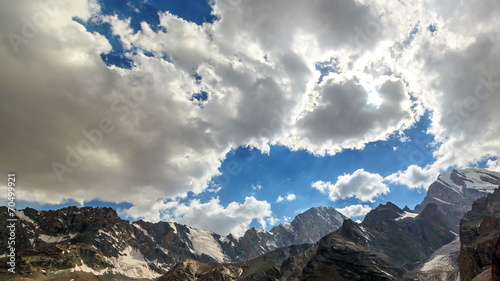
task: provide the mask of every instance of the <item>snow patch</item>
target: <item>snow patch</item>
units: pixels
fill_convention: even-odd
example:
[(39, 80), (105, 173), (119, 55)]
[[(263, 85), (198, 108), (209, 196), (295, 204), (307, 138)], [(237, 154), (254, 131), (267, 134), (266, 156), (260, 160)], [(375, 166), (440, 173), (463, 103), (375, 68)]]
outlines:
[(82, 265), (77, 266), (69, 271), (73, 272), (78, 271), (88, 272), (92, 273), (96, 275), (102, 275), (107, 273), (120, 274), (124, 275), (131, 278), (144, 278), (153, 279), (158, 278), (162, 274), (157, 273), (150, 269), (148, 263), (142, 254), (139, 250), (129, 246), (122, 251), (121, 251), (118, 257), (106, 258), (107, 262), (113, 265), (113, 268), (109, 268), (98, 271), (91, 268), (81, 261)]
[(454, 191), (460, 194), (462, 193), (462, 187), (473, 189), (485, 192), (491, 193), (497, 188), (499, 183), (500, 173), (478, 168), (466, 168), (468, 169), (457, 170), (456, 172), (463, 181), (463, 186), (457, 185), (451, 178), (451, 173), (446, 173), (440, 174), (437, 181)]
[(370, 234), (365, 227), (364, 227), (360, 225), (359, 224), (359, 228), (363, 231), (359, 233), (368, 241), (370, 240)]
[(441, 203), (449, 205), (454, 205), (454, 204), (447, 202), (436, 197), (432, 197), (433, 199)]
[(463, 193), (462, 192), (461, 188), (458, 187), (451, 179), (451, 172), (449, 173), (444, 173), (440, 174), (437, 181), (459, 194)]
[(30, 218), (24, 214), (24, 210), (19, 210), (21, 211), (16, 210), (15, 212), (16, 216), (20, 219), (31, 223), (36, 225), (36, 223)]
[(228, 259), (224, 254), (220, 245), (214, 238), (211, 232), (201, 230), (193, 229), (189, 229), (188, 237), (192, 243), (194, 253), (198, 255), (205, 254), (215, 259), (216, 261), (221, 262), (227, 261)]
[(139, 225), (134, 223), (131, 225), (133, 225), (138, 229), (143, 232), (145, 236), (149, 237), (153, 242), (154, 240), (155, 239), (151, 236), (150, 236), (148, 232)]
[(414, 218), (419, 215), (417, 214), (419, 213), (414, 213), (405, 211), (401, 216), (395, 219), (397, 221), (407, 218)]
[[(57, 236), (51, 236), (43, 234), (40, 234), (38, 238), (44, 242), (47, 243), (55, 243), (62, 242), (73, 238), (78, 234), (72, 233), (68, 233), (70, 234), (66, 234)], [(31, 242), (31, 239), (30, 240)], [(32, 243), (33, 245), (33, 242)]]
[(103, 234), (111, 238), (117, 242), (118, 242), (118, 239), (115, 237), (110, 233), (100, 229), (99, 232), (101, 234)]
[(421, 268), (420, 271), (429, 271), (434, 270), (445, 271), (450, 272), (454, 270), (458, 267), (458, 260), (457, 260), (459, 253), (460, 249), (460, 245), (459, 236), (457, 235), (455, 239), (451, 242), (439, 248)]
[(168, 249), (162, 248), (164, 247), (159, 246), (158, 249), (159, 249), (165, 253), (165, 254), (169, 254), (169, 253)]
[(169, 226), (174, 230), (172, 231), (176, 234), (178, 234), (176, 225), (174, 224), (176, 223), (169, 223)]
[(444, 270), (449, 271), (447, 270), (452, 270), (455, 268), (451, 265), (452, 263), (452, 259), (453, 258), (448, 255), (435, 255), (433, 259), (424, 264), (421, 270), (424, 271), (436, 270), (437, 269)]
[[(486, 192), (492, 193), (498, 186), (498, 182), (495, 178), (490, 175), (500, 178), (500, 173), (488, 171), (483, 169), (473, 168), (469, 168), (465, 169), (459, 171), (459, 174), (463, 176), (470, 181), (465, 180), (465, 187), (470, 189), (474, 189)], [(484, 180), (482, 180), (486, 178), (493, 182), (497, 182), (497, 184), (492, 183)]]

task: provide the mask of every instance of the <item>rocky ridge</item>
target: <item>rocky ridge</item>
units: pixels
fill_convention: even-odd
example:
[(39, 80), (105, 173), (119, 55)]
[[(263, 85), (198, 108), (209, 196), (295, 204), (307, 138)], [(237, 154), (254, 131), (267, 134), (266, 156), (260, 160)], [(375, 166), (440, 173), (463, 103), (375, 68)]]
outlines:
[[(19, 221), (17, 232), (18, 269), (22, 273), (44, 271), (48, 273), (76, 271), (90, 272), (97, 275), (110, 274), (121, 275), (125, 278), (146, 278), (151, 279), (159, 277), (180, 261), (189, 259), (204, 263), (241, 262), (276, 249), (294, 244), (314, 243), (316, 239), (340, 227), (345, 217), (332, 208), (319, 207), (310, 209), (297, 217), (290, 223), (276, 227), (269, 231), (258, 230), (254, 228), (247, 231), (243, 237), (236, 237), (232, 235), (222, 236), (215, 233), (196, 229), (181, 224), (168, 222), (151, 223), (143, 221), (131, 222), (120, 219), (112, 208), (69, 207), (54, 211), (39, 211), (29, 208), (15, 212)], [(0, 219), (7, 219), (7, 209), (3, 206), (0, 210)], [(0, 250), (0, 262), (6, 259), (6, 246)], [(314, 226), (317, 230), (314, 235), (307, 235), (307, 230)], [(0, 229), (0, 237), (8, 237), (7, 229)]]
[(471, 211), (467, 212), (462, 219), (460, 225), (460, 240), (461, 244), (460, 251), (460, 273), (461, 281), (468, 281), (472, 280), (477, 276), (486, 271), (491, 272), (486, 274), (493, 278), (492, 272), (498, 277), (498, 261), (500, 228), (500, 189), (496, 189), (493, 193), (485, 197), (480, 198), (473, 203)]
[(473, 202), (479, 198), (487, 195), (500, 185), (500, 173), (478, 168), (468, 168), (460, 170), (453, 170), (448, 173), (444, 173), (440, 174), (436, 181), (429, 186), (427, 194), (422, 203), (416, 206), (415, 209), (417, 212), (421, 212), (427, 204), (432, 203), (436, 204), (441, 212), (451, 220), (455, 226), (454, 231), (458, 233), (458, 227), (460, 220), (466, 212), (470, 210)]
[[(390, 202), (378, 207), (370, 212), (361, 224), (348, 219), (344, 221), (342, 227), (332, 233), (325, 236), (313, 246), (294, 255), (282, 255), (281, 259), (272, 256), (279, 256), (280, 251), (287, 251), (286, 247), (251, 260), (244, 264), (231, 264), (211, 266), (205, 265), (197, 265), (197, 270), (190, 269), (191, 262), (186, 262), (172, 269), (162, 280), (176, 280), (171, 276), (197, 276), (198, 280), (332, 280), (364, 280), (402, 280), (406, 273), (425, 260), (437, 249), (453, 240), (455, 236), (447, 227), (446, 218), (438, 210), (436, 205), (430, 203), (421, 214), (411, 213), (402, 210)], [(249, 273), (258, 271), (260, 275), (252, 275)], [(271, 259), (274, 263), (264, 262)], [(218, 275), (220, 279), (213, 278)], [(222, 277), (222, 272), (227, 273)]]

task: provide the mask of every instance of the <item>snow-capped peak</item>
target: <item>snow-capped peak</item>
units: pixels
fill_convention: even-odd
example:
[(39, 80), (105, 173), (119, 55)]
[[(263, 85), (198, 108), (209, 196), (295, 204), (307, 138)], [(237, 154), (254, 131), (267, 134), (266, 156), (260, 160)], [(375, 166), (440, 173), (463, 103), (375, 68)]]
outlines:
[(468, 169), (454, 170), (448, 173), (443, 173), (439, 175), (437, 182), (438, 182), (451, 189), (458, 193), (462, 193), (464, 188), (473, 189), (485, 192), (491, 193), (496, 188), (500, 185), (500, 173), (490, 171), (485, 169), (477, 168), (466, 168)]

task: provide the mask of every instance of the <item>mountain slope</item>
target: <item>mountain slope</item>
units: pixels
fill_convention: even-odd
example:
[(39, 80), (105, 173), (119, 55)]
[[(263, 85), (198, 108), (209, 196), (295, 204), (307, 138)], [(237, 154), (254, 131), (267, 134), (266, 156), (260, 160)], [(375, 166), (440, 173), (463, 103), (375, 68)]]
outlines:
[(432, 203), (436, 204), (441, 212), (449, 218), (455, 225), (454, 231), (458, 233), (458, 225), (463, 215), (470, 210), (473, 202), (477, 199), (491, 193), (500, 183), (500, 173), (478, 168), (467, 168), (469, 169), (454, 170), (449, 173), (440, 174), (437, 180), (429, 186), (427, 194), (422, 203), (416, 206), (415, 209), (417, 212), (421, 212), (427, 204)]
[(242, 263), (213, 265), (205, 264), (191, 260), (185, 260), (177, 264), (173, 269), (163, 276), (158, 279), (158, 281), (176, 281), (180, 280), (187, 281), (208, 281), (237, 280), (242, 281), (265, 280), (294, 280), (300, 273), (300, 269), (304, 266), (308, 256), (314, 252), (315, 247), (309, 244), (294, 245), (281, 248)]
[(245, 255), (236, 257), (236, 261), (242, 261), (246, 259), (258, 256), (278, 248), (285, 247), (290, 245), (309, 244), (314, 243), (327, 234), (332, 232), (341, 226), (346, 217), (331, 207), (314, 207), (296, 216), (294, 220), (290, 223), (282, 224), (268, 231), (264, 231), (253, 228), (246, 232), (240, 241), (241, 251)]
[(380, 206), (370, 212), (361, 224), (356, 223), (349, 219), (345, 220), (341, 228), (327, 235), (312, 247), (294, 255), (287, 255), (282, 253), (290, 252), (289, 247), (282, 248), (270, 253), (256, 258), (242, 264), (208, 265), (196, 265), (196, 270), (186, 262), (172, 269), (162, 280), (177, 280), (173, 277), (185, 276), (186, 272), (199, 278), (194, 280), (275, 280), (299, 281), (306, 280), (336, 280), (340, 281), (371, 280), (402, 280), (407, 272), (428, 259), (435, 250), (452, 241), (456, 237), (446, 226), (450, 224), (438, 210), (436, 205), (430, 203), (421, 214), (411, 213), (400, 209), (392, 203)]
[[(196, 229), (176, 223), (165, 222), (153, 223), (143, 221), (131, 222), (120, 219), (112, 208), (69, 207), (54, 211), (39, 211), (29, 208), (15, 212), (19, 221), (17, 238), (18, 267), (21, 274), (41, 270), (51, 273), (62, 271), (86, 271), (97, 275), (110, 274), (120, 275), (132, 278), (155, 278), (165, 273), (180, 260), (189, 259), (204, 263), (241, 262), (279, 248), (294, 244), (315, 243), (314, 239), (339, 228), (345, 217), (332, 208), (313, 208), (297, 216), (292, 223), (276, 227), (270, 231), (259, 230), (254, 228), (247, 231), (243, 237), (222, 236), (215, 233)], [(4, 266), (0, 269), (0, 273), (6, 271), (7, 247), (3, 247), (0, 251), (0, 260)], [(0, 219), (7, 220), (7, 208), (0, 209)], [(8, 229), (2, 228), (0, 232), (0, 237), (8, 237)], [(308, 235), (306, 229), (315, 229), (314, 235)]]
[(381, 205), (369, 213), (361, 224), (356, 224), (348, 219), (340, 229), (326, 236), (320, 240), (317, 252), (304, 270), (301, 280), (328, 278), (329, 271), (334, 269), (343, 280), (402, 280), (405, 273), (414, 268), (420, 263), (424, 261), (437, 249), (453, 240), (455, 235), (449, 231), (448, 224), (445, 217), (439, 212), (436, 205), (430, 204), (417, 216), (409, 215), (390, 202), (385, 205)]

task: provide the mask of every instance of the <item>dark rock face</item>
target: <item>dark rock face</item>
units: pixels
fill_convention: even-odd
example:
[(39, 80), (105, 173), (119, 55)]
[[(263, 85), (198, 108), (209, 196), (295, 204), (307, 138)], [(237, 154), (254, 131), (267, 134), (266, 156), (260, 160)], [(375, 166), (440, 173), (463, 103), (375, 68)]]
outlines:
[(491, 271), (492, 275), (492, 280), (495, 281), (500, 281), (500, 235), (499, 238), (496, 244), (494, 254), (492, 258), (492, 267)]
[[(38, 211), (29, 208), (16, 212), (18, 220), (16, 234), (17, 269), (20, 274), (42, 270), (49, 273), (60, 270), (87, 267), (97, 271), (115, 267), (118, 260), (132, 249), (138, 249), (140, 259), (144, 262), (143, 273), (152, 272), (143, 258), (151, 255), (157, 249), (157, 245), (144, 233), (130, 223), (119, 218), (115, 210), (108, 208), (86, 208), (69, 207), (54, 211)], [(173, 261), (166, 254), (154, 256), (162, 265)], [(4, 206), (0, 211), (0, 219), (6, 219), (7, 210)], [(168, 268), (157, 267), (156, 271), (165, 273)], [(0, 237), (6, 237), (7, 233), (1, 228)], [(0, 252), (5, 253), (6, 248), (2, 248)]]
[(455, 170), (449, 173), (441, 174), (436, 181), (429, 186), (427, 194), (422, 203), (416, 206), (415, 209), (417, 212), (421, 212), (427, 204), (432, 203), (437, 204), (438, 208), (448, 219), (452, 221), (455, 226), (454, 231), (458, 233), (458, 227), (460, 220), (466, 212), (470, 210), (472, 204), (475, 200), (488, 194), (500, 184), (500, 173), (489, 171), (484, 169), (470, 168), (469, 169)]
[(207, 281), (213, 281), (218, 280), (225, 281), (236, 280), (235, 278), (239, 277), (239, 268), (235, 267), (229, 267), (233, 270), (228, 270), (228, 267), (222, 267), (212, 266), (192, 260), (183, 260), (176, 265), (170, 272), (163, 276), (158, 279), (158, 281), (175, 281), (179, 280), (192, 281), (196, 281), (200, 280)]
[(346, 217), (333, 208), (327, 207), (316, 207), (310, 209), (303, 213), (296, 216), (294, 220), (290, 223), (277, 226), (269, 231), (264, 231), (253, 228), (245, 232), (244, 236), (236, 244), (239, 246), (234, 249), (236, 256), (234, 261), (243, 261), (263, 254), (279, 248), (292, 245), (307, 244), (311, 244), (317, 242), (320, 238), (337, 229), (341, 226)]
[[(468, 281), (472, 279), (483, 271), (489, 268), (494, 263), (496, 256), (496, 250), (500, 233), (500, 189), (496, 189), (493, 193), (486, 196), (475, 201), (472, 206), (472, 210), (466, 213), (462, 219), (460, 225), (460, 240), (461, 244), (460, 253), (460, 275), (462, 281)], [(496, 265), (491, 274), (499, 270)]]
[(158, 279), (158, 281), (176, 281), (180, 280), (193, 281), (226, 281), (239, 280), (243, 281), (266, 280), (297, 280), (296, 277), (300, 274), (300, 270), (313, 250), (312, 245), (306, 244), (301, 245), (295, 245), (281, 248), (242, 263), (230, 264), (211, 265), (198, 262), (191, 260), (185, 260), (179, 263), (171, 270), (166, 274)]
[(385, 253), (377, 251), (369, 240), (375, 238), (371, 232), (369, 232), (360, 225), (350, 220), (346, 220), (342, 228), (320, 240), (317, 251), (304, 268), (299, 280), (326, 280), (330, 275), (334, 278), (328, 280), (395, 280), (391, 274), (398, 271), (397, 267), (391, 265), (390, 259)]
[(311, 278), (319, 280), (327, 280), (329, 272), (320, 269), (333, 269), (342, 279), (337, 280), (402, 280), (404, 274), (426, 259), (438, 248), (452, 241), (455, 237), (446, 226), (446, 218), (437, 210), (437, 206), (430, 203), (422, 213), (414, 218), (409, 217), (403, 218), (404, 211), (390, 202), (385, 205), (381, 205), (369, 213), (361, 224), (357, 224), (349, 220), (345, 221), (344, 225), (338, 230), (326, 236), (320, 240), (316, 254), (309, 262), (305, 269), (301, 280), (307, 280)]
[[(343, 223), (346, 217), (328, 207), (315, 207), (317, 208), (312, 208), (303, 213), (298, 215), (291, 223), (291, 227), (294, 231), (294, 236), (292, 244), (314, 243), (320, 240), (324, 236), (334, 230), (338, 229)], [(282, 233), (277, 229), (271, 232), (275, 233)], [(290, 233), (290, 231), (284, 233)]]

